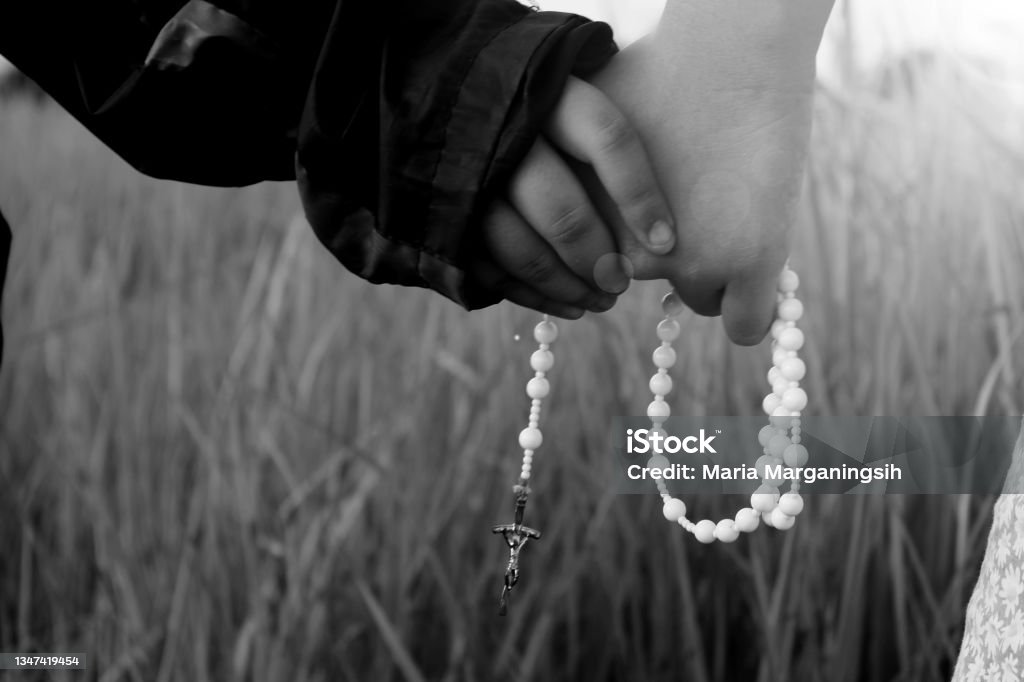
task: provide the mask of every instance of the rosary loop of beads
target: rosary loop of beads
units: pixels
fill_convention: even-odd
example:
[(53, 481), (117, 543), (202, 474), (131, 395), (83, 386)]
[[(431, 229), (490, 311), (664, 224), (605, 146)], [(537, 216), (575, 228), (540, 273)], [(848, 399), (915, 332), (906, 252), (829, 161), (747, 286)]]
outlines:
[[(779, 487), (784, 480), (766, 478), (766, 466), (804, 467), (808, 458), (807, 448), (801, 444), (801, 414), (807, 404), (807, 395), (799, 383), (806, 373), (805, 363), (796, 355), (804, 343), (804, 333), (795, 325), (803, 315), (803, 305), (795, 295), (800, 279), (787, 265), (778, 278), (776, 318), (771, 328), (773, 365), (766, 376), (772, 391), (764, 398), (762, 406), (770, 422), (759, 431), (758, 438), (764, 452), (754, 466), (762, 483), (751, 496), (750, 506), (740, 509), (733, 519), (690, 521), (686, 515), (687, 509), (683, 500), (672, 497), (663, 479), (656, 479), (657, 488), (663, 500), (663, 514), (668, 521), (677, 523), (703, 543), (735, 541), (741, 532), (753, 532), (761, 521), (780, 530), (790, 529), (804, 506), (796, 478), (791, 480), (789, 492), (780, 496)], [(657, 325), (657, 334), (662, 343), (653, 353), (653, 361), (658, 369), (649, 382), (654, 399), (648, 407), (647, 413), (652, 422), (652, 433), (666, 434), (662, 425), (672, 412), (664, 397), (672, 390), (672, 380), (668, 373), (677, 361), (672, 342), (681, 334), (677, 318), (686, 308), (674, 290), (661, 300), (665, 318)], [(670, 466), (669, 460), (662, 455), (654, 455), (648, 462), (648, 467), (662, 469)]]

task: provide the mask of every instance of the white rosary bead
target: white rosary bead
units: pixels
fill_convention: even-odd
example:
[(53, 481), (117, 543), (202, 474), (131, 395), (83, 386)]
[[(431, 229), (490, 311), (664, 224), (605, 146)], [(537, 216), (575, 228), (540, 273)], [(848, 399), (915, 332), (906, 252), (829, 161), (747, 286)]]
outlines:
[(793, 492), (789, 492), (780, 497), (778, 508), (784, 513), (792, 517), (799, 515), (803, 508), (804, 504), (802, 497), (797, 493)]
[(543, 440), (541, 431), (535, 427), (527, 427), (520, 432), (519, 439), (519, 445), (524, 449), (537, 450), (541, 445)]
[(777, 488), (763, 483), (751, 496), (751, 507), (755, 510), (764, 513), (771, 512), (777, 505), (779, 498), (779, 494)]
[(685, 306), (675, 291), (671, 291), (662, 298), (661, 304), (664, 314), (669, 317), (676, 317), (682, 314), (685, 310)]
[(805, 363), (800, 358), (785, 358), (780, 364), (778, 370), (782, 377), (789, 381), (799, 381), (804, 378), (806, 371)]
[(746, 507), (741, 509), (735, 514), (734, 527), (741, 532), (753, 532), (758, 527), (760, 520), (759, 514), (752, 508)]
[(757, 473), (758, 478), (764, 479), (766, 475), (766, 467), (775, 464), (775, 458), (769, 454), (766, 454), (761, 456), (755, 461), (754, 468)]
[(663, 514), (668, 521), (677, 522), (680, 518), (685, 516), (686, 512), (686, 506), (684, 502), (676, 498), (669, 498), (664, 502), (663, 509)]
[(769, 454), (774, 458), (782, 458), (786, 449), (790, 444), (789, 438), (784, 434), (776, 432), (776, 434), (770, 438), (769, 442), (766, 448)]
[(803, 316), (803, 304), (799, 299), (793, 298), (788, 298), (779, 304), (778, 309), (778, 316), (780, 320), (787, 322), (796, 322)]
[(540, 377), (533, 377), (527, 384), (526, 391), (529, 397), (535, 399), (542, 399), (548, 395), (550, 388), (549, 383), (546, 378)]
[(792, 387), (785, 390), (782, 397), (782, 406), (791, 411), (796, 412), (803, 410), (807, 406), (808, 397), (803, 389), (796, 387)]
[(703, 543), (708, 544), (715, 540), (715, 534), (716, 524), (712, 520), (704, 519), (695, 524), (693, 533), (698, 540)]
[(783, 454), (783, 459), (786, 465), (793, 468), (803, 467), (807, 463), (808, 457), (808, 452), (805, 446), (797, 443), (793, 443), (786, 448)]
[(766, 447), (771, 439), (775, 434), (777, 430), (770, 424), (761, 428), (758, 434), (758, 441), (762, 447)]
[(736, 527), (733, 519), (724, 519), (719, 521), (715, 528), (714, 533), (715, 538), (724, 543), (730, 543), (735, 541), (739, 536), (740, 531)]
[(542, 372), (546, 372), (550, 370), (554, 363), (554, 357), (550, 350), (541, 350), (539, 349), (532, 354), (530, 360), (531, 367), (536, 371)]
[(655, 454), (647, 461), (647, 469), (664, 469), (670, 466), (669, 460), (663, 455)]
[(762, 407), (766, 415), (771, 416), (781, 405), (781, 397), (773, 393), (771, 393), (765, 397), (762, 403)]
[(771, 525), (778, 530), (787, 530), (793, 527), (795, 521), (795, 517), (785, 514), (780, 508), (776, 508), (770, 513)]
[(660, 420), (655, 423), (659, 423), (670, 416), (671, 412), (668, 403), (663, 400), (654, 400), (649, 405), (647, 409), (647, 416), (653, 420)]
[(536, 325), (534, 329), (534, 337), (537, 342), (541, 344), (551, 344), (558, 338), (558, 329), (556, 325), (548, 320), (544, 320)]
[(679, 322), (674, 319), (668, 318), (662, 320), (657, 327), (657, 335), (659, 339), (665, 342), (671, 342), (677, 339), (680, 333), (681, 329)]
[(661, 396), (665, 396), (671, 392), (673, 385), (671, 377), (666, 373), (659, 372), (652, 376), (649, 383), (649, 388), (654, 395)]
[[(797, 351), (801, 349), (804, 343), (804, 333), (798, 328), (792, 327), (783, 330), (778, 341), (780, 349), (787, 351)], [(783, 357), (793, 357), (787, 355)]]
[(778, 283), (778, 290), (783, 293), (791, 293), (796, 291), (799, 286), (799, 278), (796, 272), (786, 267), (780, 275)]
[(675, 365), (676, 361), (676, 354), (673, 348), (668, 345), (662, 345), (655, 349), (652, 356), (654, 364), (660, 368), (669, 369)]

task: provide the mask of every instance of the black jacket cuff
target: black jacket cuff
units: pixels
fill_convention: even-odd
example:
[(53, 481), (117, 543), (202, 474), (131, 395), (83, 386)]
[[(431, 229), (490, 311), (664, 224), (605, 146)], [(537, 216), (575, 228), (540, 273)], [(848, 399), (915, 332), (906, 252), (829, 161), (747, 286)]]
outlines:
[(423, 24), (391, 32), (382, 40), (380, 78), (340, 100), (324, 89), (341, 80), (352, 59), (368, 57), (327, 50), (321, 59), (301, 129), (297, 159), (297, 178), (308, 217), (319, 238), (346, 267), (370, 281), (428, 287), (472, 310), (501, 300), (466, 275), (466, 263), (475, 256), (473, 233), (488, 202), (502, 190), (560, 97), (569, 74), (583, 75), (603, 65), (616, 51), (609, 26), (573, 15), (532, 11), (510, 0), (475, 1), (448, 29), (451, 40), (421, 38)]

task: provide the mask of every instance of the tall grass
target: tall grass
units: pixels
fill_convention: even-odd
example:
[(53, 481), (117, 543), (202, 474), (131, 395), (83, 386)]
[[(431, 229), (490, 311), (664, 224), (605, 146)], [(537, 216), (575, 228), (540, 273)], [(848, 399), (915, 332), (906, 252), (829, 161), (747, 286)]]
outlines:
[[(816, 497), (792, 532), (765, 530), (729, 546), (703, 547), (662, 521), (655, 496), (618, 497), (608, 492), (607, 418), (642, 410), (660, 283), (637, 284), (611, 314), (563, 325), (529, 519), (545, 536), (528, 548), (508, 618), (495, 615), (506, 550), (488, 527), (508, 517), (517, 462), (515, 438), (529, 404), (522, 390), (535, 315), (505, 305), (471, 315), (427, 292), (366, 284), (338, 268), (302, 223), (291, 186), (214, 190), (150, 181), (134, 173), (55, 109), (11, 101), (0, 114), (0, 199), (17, 235), (4, 312), (9, 340), (0, 393), (0, 651), (87, 651), (91, 680), (735, 680), (947, 680), (958, 648), (965, 605), (980, 563), (993, 500), (964, 497)], [(971, 96), (953, 72), (928, 68), (890, 92), (868, 81), (849, 91), (821, 93), (808, 193), (792, 257), (804, 280), (812, 406), (822, 414), (964, 414), (1021, 412), (1022, 245), (1022, 155), (972, 114)], [(760, 405), (766, 351), (730, 347), (717, 320), (687, 319), (672, 409), (679, 414), (750, 414)], [(696, 514), (716, 518), (735, 508), (736, 499), (692, 499)], [(80, 680), (81, 673), (54, 674), (36, 679)]]

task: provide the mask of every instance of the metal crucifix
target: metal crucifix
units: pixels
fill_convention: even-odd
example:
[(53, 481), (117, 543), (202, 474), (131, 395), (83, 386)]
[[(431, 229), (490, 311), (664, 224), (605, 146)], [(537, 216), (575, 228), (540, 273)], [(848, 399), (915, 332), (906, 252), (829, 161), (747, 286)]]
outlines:
[(524, 490), (517, 495), (514, 522), (510, 524), (497, 525), (492, 528), (492, 532), (502, 534), (509, 548), (509, 557), (504, 578), (504, 584), (499, 603), (499, 615), (506, 615), (508, 602), (511, 591), (518, 581), (519, 575), (519, 553), (530, 538), (539, 539), (541, 535), (540, 531), (522, 525), (527, 496)]

